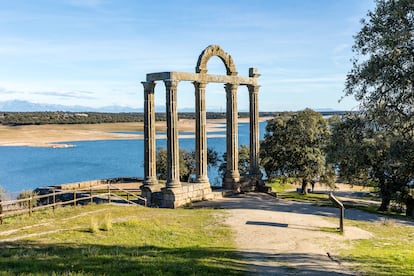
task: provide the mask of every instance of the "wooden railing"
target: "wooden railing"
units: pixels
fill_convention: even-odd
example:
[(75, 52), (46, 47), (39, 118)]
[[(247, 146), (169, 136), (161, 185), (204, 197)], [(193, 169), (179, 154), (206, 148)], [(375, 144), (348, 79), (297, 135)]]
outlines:
[[(2, 224), (4, 218), (23, 214), (29, 214), (31, 217), (33, 212), (44, 209), (53, 208), (53, 212), (57, 206), (71, 205), (76, 206), (79, 204), (86, 204), (95, 202), (100, 203), (107, 203), (116, 202), (120, 203), (125, 202), (129, 204), (142, 205), (147, 206), (147, 202), (146, 199), (135, 193), (137, 190), (132, 191), (119, 188), (112, 184), (103, 184), (105, 185), (92, 186), (88, 189), (62, 190), (64, 191), (54, 189), (49, 193), (42, 195), (34, 195), (26, 198), (13, 200), (3, 201), (0, 200), (0, 224)], [(140, 201), (143, 204), (139, 204)]]

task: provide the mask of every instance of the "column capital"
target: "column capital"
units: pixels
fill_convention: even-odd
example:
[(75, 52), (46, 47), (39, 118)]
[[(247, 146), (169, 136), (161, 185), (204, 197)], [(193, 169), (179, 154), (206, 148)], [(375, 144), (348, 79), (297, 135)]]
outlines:
[(163, 81), (165, 82), (164, 83), (167, 89), (173, 89), (177, 88), (179, 81), (180, 80), (172, 79), (167, 79)]
[(237, 84), (231, 83), (227, 83), (224, 85), (225, 87), (226, 92), (230, 92), (235, 91), (237, 90), (239, 85)]
[(262, 86), (258, 85), (247, 85), (247, 86), (249, 93), (257, 93), (259, 92), (259, 88)]
[(145, 81), (141, 82), (143, 84), (145, 92), (146, 91), (153, 91), (155, 87), (156, 83), (153, 81), (146, 82), (148, 81), (146, 81), (144, 82)]
[(193, 83), (196, 89), (205, 89), (207, 84), (207, 82), (202, 82), (194, 81)]

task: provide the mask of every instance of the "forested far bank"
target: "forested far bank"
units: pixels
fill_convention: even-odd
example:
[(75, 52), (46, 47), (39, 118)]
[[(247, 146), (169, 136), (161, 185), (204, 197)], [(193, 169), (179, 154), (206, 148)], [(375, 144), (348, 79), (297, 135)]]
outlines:
[[(30, 125), (61, 124), (92, 124), (109, 123), (144, 122), (144, 113), (108, 113), (86, 112), (0, 112), (0, 124), (9, 126)], [(207, 119), (226, 119), (226, 112), (207, 112)], [(195, 119), (195, 113), (191, 112), (180, 112), (178, 115), (180, 119)], [(279, 112), (259, 112), (260, 117), (272, 117), (281, 113)], [(156, 121), (166, 121), (166, 113), (156, 112)], [(322, 115), (344, 114), (344, 111), (328, 111), (326, 112), (321, 112)], [(249, 118), (249, 112), (239, 112), (239, 118)]]

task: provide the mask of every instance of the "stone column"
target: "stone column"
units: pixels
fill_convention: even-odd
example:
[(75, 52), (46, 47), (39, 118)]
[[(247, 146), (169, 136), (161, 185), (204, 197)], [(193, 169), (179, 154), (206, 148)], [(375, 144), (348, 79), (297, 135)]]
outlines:
[(227, 151), (227, 166), (226, 173), (224, 179), (223, 188), (228, 189), (234, 189), (234, 184), (240, 182), (240, 176), (238, 168), (238, 121), (237, 98), (237, 84), (225, 84), (226, 91), (227, 105), (226, 109), (227, 113), (226, 117), (227, 121), (226, 145)]
[(196, 139), (196, 182), (201, 183), (207, 183), (209, 182), (207, 174), (207, 146), (206, 123), (206, 112), (205, 93), (206, 83), (194, 82), (195, 90), (195, 96), (196, 118), (196, 127), (195, 131)]
[(145, 99), (144, 108), (144, 186), (154, 186), (158, 184), (158, 181), (156, 175), (156, 148), (155, 119), (154, 96), (154, 90), (156, 83), (154, 82), (142, 82), (144, 89), (144, 101)]
[(168, 165), (167, 170), (167, 175), (166, 188), (175, 188), (181, 186), (180, 182), (179, 173), (179, 155), (178, 132), (178, 123), (177, 100), (177, 92), (178, 80), (164, 80), (166, 88), (166, 106), (167, 128), (167, 161)]
[(259, 161), (259, 148), (260, 144), (259, 139), (259, 118), (258, 101), (258, 97), (259, 85), (248, 85), (249, 95), (250, 106), (249, 110), (250, 116), (250, 169), (249, 174), (252, 176), (260, 176)]

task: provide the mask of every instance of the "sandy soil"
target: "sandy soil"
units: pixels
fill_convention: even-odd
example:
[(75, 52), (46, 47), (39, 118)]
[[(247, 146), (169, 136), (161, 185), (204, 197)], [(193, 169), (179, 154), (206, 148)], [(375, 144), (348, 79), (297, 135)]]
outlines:
[[(265, 194), (249, 193), (207, 202), (194, 203), (194, 207), (206, 207), (223, 208), (228, 210), (225, 223), (231, 226), (235, 233), (237, 246), (240, 253), (244, 258), (250, 272), (254, 275), (358, 275), (358, 273), (349, 269), (347, 264), (342, 262), (337, 255), (339, 249), (347, 244), (347, 241), (358, 239), (369, 239), (372, 234), (359, 228), (345, 225), (344, 235), (323, 231), (324, 227), (332, 229), (339, 227), (338, 209), (329, 207), (318, 207), (309, 203), (289, 201), (275, 198)], [(385, 219), (379, 215), (367, 213), (355, 209), (345, 210), (345, 218), (350, 219), (376, 222), (380, 223)]]
[[(23, 146), (46, 147), (71, 147), (70, 143), (66, 144), (65, 142), (77, 141), (100, 140), (143, 139), (143, 135), (135, 134), (119, 133), (123, 132), (143, 131), (143, 123), (117, 123), (113, 124), (76, 125), (51, 125), (29, 126), (19, 126), (15, 127), (5, 126), (0, 126), (0, 146)], [(223, 131), (225, 124), (225, 119), (207, 120), (207, 132), (212, 132)], [(195, 120), (185, 119), (179, 120), (179, 131), (188, 132), (194, 132), (195, 124)], [(165, 131), (166, 127), (165, 122), (156, 122), (156, 130)], [(208, 137), (224, 137), (225, 133), (216, 135), (208, 134)], [(181, 135), (181, 138), (193, 138), (195, 135)], [(239, 122), (249, 122), (248, 118), (241, 118)], [(166, 135), (161, 135), (156, 138), (162, 138)], [(269, 118), (261, 118), (261, 120), (265, 120)], [(65, 144), (55, 144), (57, 143), (63, 143)]]

